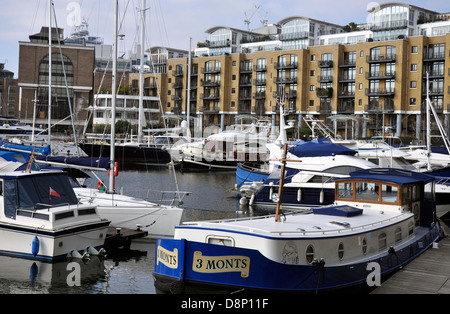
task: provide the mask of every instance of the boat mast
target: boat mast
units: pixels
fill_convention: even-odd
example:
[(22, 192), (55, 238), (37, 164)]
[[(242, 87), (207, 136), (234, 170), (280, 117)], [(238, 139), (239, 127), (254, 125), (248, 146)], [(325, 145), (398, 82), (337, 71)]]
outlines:
[(186, 106), (187, 126), (187, 134), (191, 135), (190, 134), (190, 102), (191, 82), (191, 48), (192, 38), (190, 38), (189, 41), (188, 67), (187, 82), (187, 101)]
[(426, 115), (427, 131), (426, 135), (427, 139), (427, 170), (431, 170), (431, 164), (430, 160), (431, 152), (431, 124), (430, 109), (429, 92), (429, 88), (428, 83), (429, 85), (428, 76), (428, 72), (426, 72), (427, 78), (427, 84), (426, 89), (427, 87), (426, 100)]
[(145, 40), (145, 24), (146, 0), (142, 0), (141, 3), (141, 49), (140, 56), (141, 54), (140, 61), (140, 76), (139, 99), (139, 110), (138, 133), (138, 143), (142, 143), (143, 131), (143, 122), (144, 116), (143, 101), (144, 79), (144, 58), (145, 50), (144, 46)]
[(116, 99), (116, 91), (117, 87), (116, 83), (117, 77), (117, 59), (118, 49), (117, 45), (118, 31), (118, 0), (114, 0), (114, 23), (113, 46), (113, 58), (112, 81), (112, 87), (111, 122), (111, 133), (110, 156), (110, 167), (109, 186), (108, 193), (114, 193), (114, 184), (115, 176), (114, 178), (115, 166), (115, 133)]
[(279, 198), (278, 199), (276, 208), (275, 221), (279, 223), (279, 217), (281, 206), (283, 193), (283, 189), (285, 174), (286, 157), (287, 153), (287, 143), (285, 143), (284, 146), (283, 154), (281, 157), (282, 164), (281, 171), (279, 186), (278, 191)]
[(52, 86), (52, 34), (52, 9), (53, 1), (51, 0), (49, 2), (49, 27), (48, 32), (49, 54), (49, 64), (48, 69), (49, 73), (48, 80), (49, 85), (48, 86), (48, 145), (51, 145), (51, 108)]

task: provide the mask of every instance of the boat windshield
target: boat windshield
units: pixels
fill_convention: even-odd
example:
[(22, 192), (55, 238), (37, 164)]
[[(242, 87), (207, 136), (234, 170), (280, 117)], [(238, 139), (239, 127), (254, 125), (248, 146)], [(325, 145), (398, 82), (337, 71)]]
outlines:
[(66, 174), (62, 173), (50, 173), (46, 174), (33, 176), (25, 176), (8, 179), (4, 178), (4, 193), (5, 213), (6, 217), (15, 218), (17, 208), (32, 210), (36, 210), (59, 205), (74, 205), (79, 203), (77, 198)]

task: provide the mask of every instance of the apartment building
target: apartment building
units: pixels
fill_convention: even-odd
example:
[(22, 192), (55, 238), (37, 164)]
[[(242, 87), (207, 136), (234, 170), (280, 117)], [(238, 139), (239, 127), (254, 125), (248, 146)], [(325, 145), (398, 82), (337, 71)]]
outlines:
[(19, 95), (18, 80), (14, 78), (14, 73), (6, 69), (4, 63), (0, 63), (0, 115), (3, 116), (16, 117), (19, 105)]
[[(353, 29), (299, 16), (287, 18), (274, 25), (268, 25), (269, 31), (248, 32), (226, 27), (215, 27), (208, 30), (210, 40), (194, 51), (190, 71), (188, 71), (189, 57), (169, 58), (165, 61), (166, 73), (152, 77), (153, 86), (158, 86), (165, 115), (186, 115), (188, 101), (190, 115), (196, 117), (202, 128), (213, 124), (224, 128), (244, 115), (271, 119), (274, 125), (278, 124), (279, 102), (283, 103), (288, 119), (298, 127), (304, 126), (303, 117), (311, 116), (329, 123), (339, 135), (363, 138), (384, 134), (421, 139), (426, 128), (424, 100), (427, 94), (427, 73), (429, 81), (429, 96), (447, 132), (450, 128), (450, 14), (437, 12), (398, 2), (391, 2), (371, 8), (372, 21), (358, 26)], [(351, 128), (342, 123), (328, 118), (337, 115), (349, 118)], [(431, 129), (437, 131), (436, 124), (432, 122)]]

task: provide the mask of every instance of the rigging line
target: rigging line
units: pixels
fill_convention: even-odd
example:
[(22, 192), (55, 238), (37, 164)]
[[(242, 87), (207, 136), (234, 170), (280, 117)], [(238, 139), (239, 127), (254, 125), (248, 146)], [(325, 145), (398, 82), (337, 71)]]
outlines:
[[(56, 30), (59, 49), (61, 59), (64, 78), (66, 87), (66, 91), (69, 108), (74, 138), (76, 147), (78, 147), (78, 142), (76, 132), (76, 130), (73, 118), (74, 118), (73, 114), (72, 103), (70, 97), (67, 78), (62, 50), (61, 45), (57, 20), (56, 16), (56, 12), (54, 3), (52, 1), (54, 17)], [(78, 148), (77, 151), (77, 157), (80, 157), (80, 154)]]
[(34, 13), (31, 28), (30, 26), (29, 34), (31, 34), (34, 28), (36, 22), (38, 11), (39, 13), (39, 9), (41, 2), (41, 0), (39, 0), (37, 3)]
[(162, 11), (161, 4), (160, 0), (158, 0), (159, 9), (161, 14), (162, 22), (163, 29), (165, 34), (168, 45), (170, 48), (170, 44), (169, 37), (167, 31), (166, 25), (163, 12)]

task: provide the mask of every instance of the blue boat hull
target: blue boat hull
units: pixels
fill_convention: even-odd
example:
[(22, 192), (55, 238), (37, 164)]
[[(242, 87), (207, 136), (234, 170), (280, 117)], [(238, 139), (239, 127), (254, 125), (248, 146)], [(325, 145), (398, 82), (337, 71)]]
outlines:
[(245, 184), (250, 184), (253, 182), (261, 182), (268, 178), (269, 174), (261, 171), (257, 171), (247, 167), (246, 164), (237, 163), (236, 174), (236, 181), (237, 187), (241, 187)]
[(155, 280), (155, 286), (160, 292), (169, 293), (189, 293), (195, 291), (198, 286), (207, 287), (208, 291), (215, 288), (219, 291), (230, 292), (240, 290), (249, 291), (328, 292), (356, 286), (366, 285), (371, 278), (372, 270), (369, 263), (376, 262), (380, 267), (380, 277), (388, 274), (398, 269), (415, 258), (438, 240), (443, 232), (437, 222), (430, 228), (425, 230), (420, 237), (398, 250), (385, 253), (377, 258), (368, 258), (357, 263), (338, 266), (328, 266), (324, 263), (319, 265), (291, 265), (279, 263), (268, 259), (256, 250), (188, 241), (187, 240), (163, 239), (157, 240), (154, 276)]

